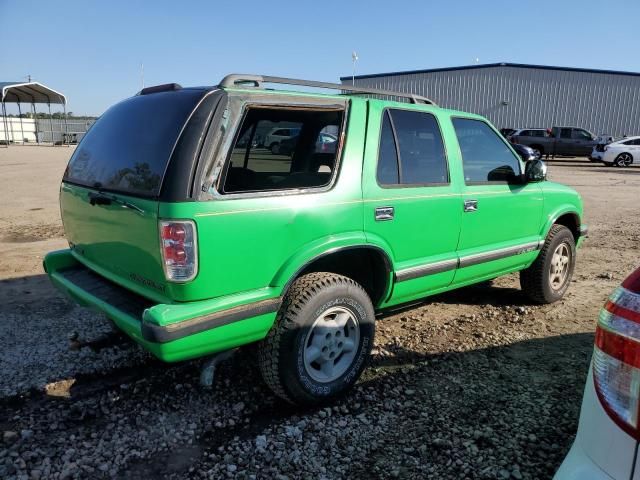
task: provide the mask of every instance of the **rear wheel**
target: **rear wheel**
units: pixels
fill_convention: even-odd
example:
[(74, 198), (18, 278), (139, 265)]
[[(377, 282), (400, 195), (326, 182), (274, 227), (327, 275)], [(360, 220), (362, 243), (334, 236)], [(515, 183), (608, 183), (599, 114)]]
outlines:
[(270, 147), (271, 153), (276, 155), (280, 153), (280, 144), (276, 142), (273, 142)]
[(614, 161), (614, 165), (617, 167), (627, 167), (631, 165), (633, 161), (633, 158), (631, 154), (627, 153), (621, 153), (616, 157)]
[(375, 321), (373, 305), (367, 294), (361, 286), (351, 279), (340, 275), (320, 272), (304, 275), (294, 282), (285, 297), (274, 326), (259, 348), (260, 370), (265, 381), (275, 394), (291, 403), (301, 405), (316, 405), (329, 402), (349, 391), (357, 381), (367, 363), (373, 343), (375, 330)]
[(575, 266), (575, 243), (573, 235), (569, 229), (561, 225), (553, 225), (537, 258), (530, 267), (520, 272), (520, 281), (522, 289), (535, 302), (544, 304), (556, 302), (562, 298), (569, 286)]

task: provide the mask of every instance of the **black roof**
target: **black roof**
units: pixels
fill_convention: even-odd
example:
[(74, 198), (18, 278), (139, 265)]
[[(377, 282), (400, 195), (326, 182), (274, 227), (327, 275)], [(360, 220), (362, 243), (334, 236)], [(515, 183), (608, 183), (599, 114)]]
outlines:
[[(361, 79), (382, 77), (426, 73), (465, 70), (481, 69), (495, 67), (508, 67), (563, 71), (590, 73), (611, 74), (633, 76), (640, 76), (640, 73), (610, 70), (579, 68), (551, 66), (528, 64), (510, 63), (503, 62), (497, 63), (451, 67), (427, 69), (390, 72), (355, 76), (355, 79)], [(341, 81), (351, 80), (352, 75), (340, 77)]]

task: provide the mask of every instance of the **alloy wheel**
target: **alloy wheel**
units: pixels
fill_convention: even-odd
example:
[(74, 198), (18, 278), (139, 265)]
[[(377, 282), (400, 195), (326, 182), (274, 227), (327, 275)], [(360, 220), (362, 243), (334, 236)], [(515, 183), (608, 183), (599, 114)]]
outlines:
[(314, 380), (324, 383), (332, 382), (345, 373), (355, 359), (360, 339), (360, 328), (356, 317), (349, 309), (342, 307), (334, 307), (319, 315), (311, 326), (304, 343), (304, 366), (306, 371)]

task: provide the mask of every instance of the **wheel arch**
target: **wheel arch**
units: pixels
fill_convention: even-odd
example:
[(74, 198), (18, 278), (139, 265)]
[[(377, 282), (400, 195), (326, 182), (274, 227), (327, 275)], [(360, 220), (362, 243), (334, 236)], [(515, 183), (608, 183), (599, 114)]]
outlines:
[(580, 215), (576, 210), (568, 208), (555, 213), (549, 217), (549, 220), (545, 226), (543, 233), (543, 238), (546, 238), (552, 226), (556, 224), (562, 225), (568, 228), (573, 235), (576, 244), (581, 235), (581, 219)]
[(286, 268), (287, 273), (278, 275), (279, 280), (274, 279), (276, 285), (282, 285), (281, 295), (285, 294), (296, 279), (305, 274), (315, 272), (330, 272), (346, 276), (353, 279), (361, 285), (369, 295), (374, 306), (378, 306), (389, 297), (393, 284), (393, 263), (388, 253), (382, 247), (368, 243), (359, 243), (347, 245), (337, 245), (315, 253), (301, 261), (296, 262), (296, 268)]

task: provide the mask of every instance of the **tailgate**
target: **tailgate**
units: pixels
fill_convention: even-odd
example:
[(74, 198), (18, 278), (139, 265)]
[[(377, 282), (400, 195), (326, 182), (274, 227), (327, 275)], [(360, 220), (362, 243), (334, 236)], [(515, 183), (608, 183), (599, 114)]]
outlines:
[(61, 189), (60, 202), (66, 237), (70, 243), (74, 255), (78, 260), (114, 281), (123, 285), (147, 297), (162, 301), (166, 299), (166, 282), (162, 266), (159, 242), (158, 219), (158, 205), (156, 201), (111, 193), (105, 196), (112, 201), (91, 202), (91, 197), (96, 198), (97, 194), (95, 190), (64, 183)]

